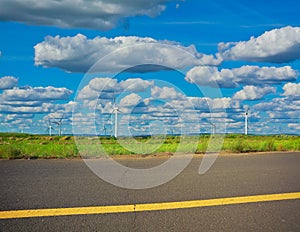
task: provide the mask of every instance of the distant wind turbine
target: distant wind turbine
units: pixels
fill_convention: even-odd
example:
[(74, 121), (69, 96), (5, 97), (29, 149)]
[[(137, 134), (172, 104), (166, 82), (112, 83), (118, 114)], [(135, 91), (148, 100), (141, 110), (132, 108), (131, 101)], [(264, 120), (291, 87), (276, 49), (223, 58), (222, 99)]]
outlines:
[(20, 133), (24, 133), (24, 125), (21, 125), (19, 129), (20, 131)]
[(118, 136), (118, 112), (122, 113), (121, 112), (115, 101), (115, 97), (113, 101), (114, 103), (114, 107), (112, 113), (113, 114), (114, 112), (115, 116), (114, 131), (114, 137), (117, 138)]
[(51, 137), (52, 135), (52, 130), (54, 130), (54, 129), (51, 124), (52, 122), (49, 120), (47, 124), (47, 132), (48, 132)]
[(216, 125), (214, 123), (210, 122), (209, 122), (211, 124), (212, 130), (211, 128), (211, 133), (213, 136), (216, 132)]
[(211, 133), (213, 136), (216, 132), (216, 124), (210, 121), (205, 118), (204, 121), (206, 124), (210, 124), (211, 126)]
[(59, 136), (63, 135), (62, 134), (62, 121), (64, 118), (64, 116), (63, 116), (57, 121), (51, 122), (58, 125), (59, 129)]
[(105, 123), (103, 126), (103, 130), (105, 137), (107, 134), (107, 128)]
[(249, 108), (247, 107), (245, 111), (245, 135), (248, 135), (248, 118)]

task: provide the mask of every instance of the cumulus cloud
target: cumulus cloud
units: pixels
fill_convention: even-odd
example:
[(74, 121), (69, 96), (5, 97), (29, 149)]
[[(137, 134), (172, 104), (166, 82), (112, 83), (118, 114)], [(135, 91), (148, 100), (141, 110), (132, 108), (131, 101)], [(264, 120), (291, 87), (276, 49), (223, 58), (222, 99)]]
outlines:
[(299, 117), (300, 104), (300, 100), (294, 100), (287, 98), (274, 98), (271, 100), (266, 102), (262, 102), (255, 105), (254, 106), (253, 108), (256, 110), (266, 112), (270, 112), (272, 115), (279, 112), (289, 113), (294, 115), (298, 114), (297, 117)]
[(132, 107), (137, 105), (142, 99), (140, 96), (134, 93), (133, 93), (131, 94), (130, 94), (126, 96), (120, 100), (119, 106), (124, 107)]
[(120, 87), (123, 91), (134, 92), (142, 92), (144, 91), (151, 86), (155, 85), (154, 84), (154, 81), (150, 81), (144, 80), (140, 78), (130, 78), (120, 82)]
[(289, 97), (295, 99), (300, 99), (300, 83), (288, 83), (284, 85), (283, 88), (284, 91), (283, 96)]
[[(252, 66), (246, 65), (239, 68), (231, 69), (221, 69), (220, 71), (215, 67), (196, 66), (187, 72), (185, 78), (188, 82), (197, 84), (202, 86), (206, 86), (226, 88), (234, 88), (242, 84), (253, 85), (258, 85), (277, 84), (288, 81), (296, 80), (297, 76), (297, 72), (289, 66), (279, 67), (266, 67)], [(218, 86), (215, 86), (217, 82)]]
[(103, 92), (114, 92), (118, 90), (118, 84), (117, 79), (112, 78), (108, 77), (102, 77), (100, 78), (95, 78), (90, 81), (88, 85), (90, 88), (96, 91)]
[(117, 95), (123, 92), (127, 92), (134, 93), (144, 92), (147, 88), (151, 87), (154, 83), (153, 81), (149, 81), (138, 78), (131, 78), (124, 80), (120, 82), (116, 79), (108, 77), (96, 77), (91, 80), (88, 84), (78, 91), (77, 98), (79, 100), (87, 100), (108, 99), (112, 99)]
[(276, 88), (274, 87), (266, 87), (248, 86), (244, 86), (242, 90), (238, 91), (233, 97), (233, 99), (242, 100), (258, 100), (262, 99), (268, 94), (272, 93), (276, 93)]
[(288, 127), (295, 130), (300, 130), (300, 124), (298, 123), (290, 123), (289, 122)]
[(8, 100), (4, 98), (0, 94), (0, 104), (3, 105), (8, 105), (16, 107), (23, 106), (28, 106), (32, 107), (41, 106), (42, 104), (42, 102), (40, 101), (30, 101), (22, 100), (24, 101), (20, 100), (16, 101)]
[[(16, 86), (17, 86), (18, 82), (18, 78), (11, 76), (5, 76), (1, 78), (0, 79), (0, 90), (11, 89)], [(0, 54), (1, 56), (1, 51)]]
[(78, 0), (75, 3), (71, 0), (65, 0), (55, 1), (41, 0), (38, 2), (34, 0), (29, 0), (25, 1), (21, 0), (2, 0), (0, 3), (0, 20), (5, 21), (13, 21), (36, 25), (42, 25), (55, 26), (63, 28), (88, 28), (106, 30), (113, 28), (125, 18), (144, 15), (154, 17), (158, 15), (166, 9), (166, 3), (170, 0), (156, 0), (148, 1), (132, 0), (128, 1), (118, 0), (88, 0), (90, 1)]
[(2, 94), (0, 95), (1, 99), (8, 101), (24, 101), (22, 102), (29, 101), (44, 101), (61, 100), (65, 100), (69, 98), (69, 97), (72, 93), (72, 91), (66, 88), (57, 88), (50, 86), (46, 87), (33, 87), (19, 88), (15, 87), (12, 89), (4, 90)]
[(196, 66), (189, 70), (186, 74), (185, 80), (191, 83), (194, 83), (201, 86), (204, 86), (219, 87), (215, 84), (217, 84), (221, 87), (228, 88), (233, 88), (238, 86), (236, 85), (238, 85), (234, 79), (234, 77), (232, 71), (227, 69), (223, 69), (220, 71), (215, 67)]
[(176, 100), (181, 99), (181, 100), (186, 98), (184, 94), (181, 93), (176, 91), (174, 88), (170, 87), (163, 87), (161, 88), (157, 86), (153, 86), (151, 89), (151, 93), (152, 97), (156, 99), (169, 100)]
[(21, 87), (23, 88), (14, 87), (13, 89), (9, 89), (3, 90), (2, 94), (0, 94), (0, 113), (7, 114), (7, 118), (11, 117), (8, 115), (19, 115), (17, 120), (22, 120), (22, 118), (26, 118), (25, 115), (29, 115), (42, 114), (49, 113), (55, 111), (65, 111), (66, 109), (70, 110), (69, 104), (55, 103), (55, 101), (60, 100), (67, 100), (73, 92), (65, 88), (56, 88), (51, 86), (45, 87), (29, 87)]
[(240, 109), (241, 107), (239, 102), (234, 100), (234, 99), (227, 97), (221, 98), (217, 98), (199, 97), (189, 97), (189, 101), (191, 101), (195, 108), (196, 109), (202, 111), (214, 111), (230, 109)]
[[(288, 109), (292, 107), (285, 107), (281, 108), (281, 111), (271, 111), (273, 110), (267, 111), (267, 113), (269, 118), (273, 119), (274, 122), (279, 122), (284, 123), (291, 122), (289, 123), (295, 122), (299, 123), (299, 112), (300, 114), (299, 103), (297, 106), (298, 109), (294, 110), (290, 110)], [(287, 103), (291, 104), (293, 103), (289, 102)]]
[(219, 50), (225, 60), (240, 60), (258, 62), (264, 62), (281, 63), (288, 62), (300, 59), (300, 27), (294, 27), (289, 26), (278, 29), (275, 29), (267, 32), (256, 38), (252, 37), (247, 41), (224, 43), (219, 43)]
[[(81, 34), (72, 37), (48, 36), (43, 42), (39, 43), (34, 47), (35, 51), (35, 65), (46, 67), (56, 67), (71, 72), (86, 72), (94, 65), (92, 72), (114, 72), (126, 69), (130, 72), (142, 72), (155, 71), (168, 68), (179, 69), (190, 66), (199, 65), (219, 65), (222, 61), (221, 56), (205, 55), (198, 52), (194, 45), (186, 47), (172, 41), (159, 41), (149, 37), (123, 36), (113, 38), (97, 37), (90, 39)], [(99, 60), (101, 58), (101, 64), (95, 65)]]
[(1, 113), (10, 114), (38, 114), (52, 112), (50, 111), (54, 109), (54, 104), (50, 103), (43, 103), (39, 106), (20, 106), (16, 107), (12, 105), (1, 105), (0, 103), (0, 111)]
[(12, 122), (16, 120), (17, 119), (21, 119), (28, 118), (26, 119), (31, 119), (35, 116), (32, 114), (8, 114), (10, 115), (6, 115), (5, 120), (7, 122)]

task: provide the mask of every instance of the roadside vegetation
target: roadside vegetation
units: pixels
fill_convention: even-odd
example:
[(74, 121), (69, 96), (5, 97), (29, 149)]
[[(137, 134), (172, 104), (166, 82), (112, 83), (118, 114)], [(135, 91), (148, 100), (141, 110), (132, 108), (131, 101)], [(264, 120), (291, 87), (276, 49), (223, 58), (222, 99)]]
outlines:
[[(205, 135), (185, 137), (182, 141), (179, 136), (166, 136), (127, 138), (121, 138), (117, 140), (110, 137), (76, 137), (77, 145), (73, 136), (57, 136), (35, 135), (16, 133), (0, 133), (0, 159), (20, 159), (49, 158), (73, 158), (83, 156), (100, 156), (101, 151), (109, 155), (129, 155), (136, 154), (146, 156), (152, 154), (173, 154), (175, 151), (188, 153), (193, 152), (201, 154), (205, 152), (209, 143), (210, 135)], [(268, 136), (227, 134), (225, 137), (221, 152), (243, 153), (250, 152), (287, 151), (300, 151), (300, 136), (284, 135), (276, 135)]]

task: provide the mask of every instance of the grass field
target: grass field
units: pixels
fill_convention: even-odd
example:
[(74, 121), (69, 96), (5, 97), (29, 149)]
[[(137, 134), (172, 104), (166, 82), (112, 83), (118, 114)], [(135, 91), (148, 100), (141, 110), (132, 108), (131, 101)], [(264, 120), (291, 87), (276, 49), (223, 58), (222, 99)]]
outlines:
[[(12, 133), (0, 133), (0, 159), (7, 159), (34, 158), (71, 158), (83, 156), (99, 156), (103, 152), (109, 155), (120, 155), (139, 154), (143, 155), (156, 154), (171, 154), (176, 151), (181, 152), (205, 153), (210, 139), (210, 135), (190, 136), (182, 139), (180, 136), (153, 137), (127, 138), (121, 138), (117, 140), (110, 137), (76, 137), (76, 144), (74, 136), (55, 136), (35, 135)], [(250, 152), (281, 151), (300, 151), (300, 136), (277, 135), (267, 136), (247, 135), (249, 136), (242, 135), (230, 134), (225, 136), (221, 152), (233, 152), (237, 153)]]

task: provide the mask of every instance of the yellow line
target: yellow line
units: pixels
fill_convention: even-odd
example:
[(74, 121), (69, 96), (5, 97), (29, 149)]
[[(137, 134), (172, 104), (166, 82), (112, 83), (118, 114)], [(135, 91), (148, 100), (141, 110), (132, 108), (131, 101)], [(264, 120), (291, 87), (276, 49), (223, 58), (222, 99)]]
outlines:
[(0, 219), (30, 218), (35, 217), (65, 216), (76, 215), (101, 214), (135, 212), (147, 211), (166, 210), (177, 209), (194, 208), (225, 205), (241, 204), (258, 202), (279, 201), (285, 200), (300, 199), (300, 192), (295, 192), (293, 193), (272, 194), (264, 195), (246, 196), (238, 197), (220, 198), (216, 199), (202, 200), (197, 200), (176, 202), (156, 203), (145, 204), (129, 205), (104, 206), (88, 207), (66, 208), (39, 209), (27, 210), (0, 211)]

